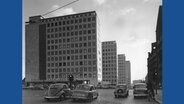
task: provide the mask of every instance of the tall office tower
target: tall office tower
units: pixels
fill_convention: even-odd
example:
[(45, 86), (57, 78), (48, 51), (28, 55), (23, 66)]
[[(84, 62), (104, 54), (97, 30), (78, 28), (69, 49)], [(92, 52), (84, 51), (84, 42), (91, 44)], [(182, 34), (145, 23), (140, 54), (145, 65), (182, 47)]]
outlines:
[(105, 41), (107, 42), (102, 42), (102, 73), (103, 71), (102, 76), (103, 76), (102, 79), (104, 82), (109, 82), (111, 84), (116, 85), (117, 83), (117, 73), (118, 75), (117, 70), (117, 48), (116, 41)]
[(131, 65), (130, 61), (125, 61), (125, 65), (126, 75), (126, 80), (129, 87), (131, 86)]
[(131, 72), (130, 61), (126, 61), (126, 56), (123, 54), (119, 54), (118, 57), (118, 84), (122, 84), (126, 83), (130, 88), (131, 82)]
[(96, 11), (87, 12), (62, 16), (55, 17), (49, 18), (43, 18), (39, 15), (40, 16), (34, 16), (29, 18), (29, 22), (27, 22), (26, 27), (26, 68), (26, 82), (30, 83), (51, 82), (64, 82), (68, 81), (67, 76), (72, 74), (75, 81), (85, 81), (91, 84), (97, 85), (98, 81), (102, 80), (101, 45), (99, 30), (99, 25)]
[(123, 54), (119, 54), (118, 57), (118, 84), (122, 84), (126, 83), (126, 73), (127, 75), (125, 66), (126, 65), (125, 62), (125, 55)]

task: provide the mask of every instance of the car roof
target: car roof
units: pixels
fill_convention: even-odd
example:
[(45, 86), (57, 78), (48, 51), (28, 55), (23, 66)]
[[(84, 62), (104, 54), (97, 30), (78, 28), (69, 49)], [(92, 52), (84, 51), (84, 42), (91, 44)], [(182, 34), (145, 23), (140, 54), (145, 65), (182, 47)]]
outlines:
[(146, 85), (146, 83), (136, 83), (133, 85)]
[(77, 85), (83, 85), (92, 86), (94, 85), (88, 84), (79, 84)]
[(64, 83), (56, 83), (54, 84), (50, 84), (53, 85), (68, 85)]
[(116, 86), (122, 86), (120, 85), (126, 86), (128, 84), (119, 84)]

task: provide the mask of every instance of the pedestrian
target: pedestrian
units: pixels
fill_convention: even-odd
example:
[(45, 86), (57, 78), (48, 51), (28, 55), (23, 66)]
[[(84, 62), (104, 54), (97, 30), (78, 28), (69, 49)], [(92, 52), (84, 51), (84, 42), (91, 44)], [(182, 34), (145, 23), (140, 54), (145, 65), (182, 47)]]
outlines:
[(154, 92), (153, 85), (150, 81), (147, 85), (148, 97), (149, 102), (152, 98), (154, 101), (154, 96), (155, 96)]

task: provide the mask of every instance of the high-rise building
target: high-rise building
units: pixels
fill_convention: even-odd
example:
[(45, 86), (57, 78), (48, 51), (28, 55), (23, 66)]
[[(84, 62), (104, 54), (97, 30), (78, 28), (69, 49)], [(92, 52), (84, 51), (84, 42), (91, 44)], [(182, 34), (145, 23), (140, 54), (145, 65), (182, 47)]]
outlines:
[(49, 18), (43, 18), (39, 15), (40, 16), (34, 16), (29, 18), (29, 22), (27, 22), (26, 27), (26, 68), (26, 82), (30, 83), (49, 82), (64, 82), (68, 81), (67, 76), (72, 74), (74, 76), (74, 80), (81, 81), (85, 81), (91, 84), (97, 85), (98, 81), (102, 81), (102, 69), (101, 48), (101, 44), (98, 23), (97, 13), (94, 10), (89, 12), (81, 13), (68, 15)]
[(117, 68), (117, 48), (116, 41), (105, 41), (107, 42), (102, 42), (102, 73), (103, 71), (102, 76), (103, 76), (102, 78), (103, 82), (108, 82), (113, 85), (116, 85), (117, 83), (118, 72), (116, 71), (118, 71)]
[(129, 87), (131, 84), (131, 72), (130, 61), (126, 61), (126, 57), (125, 54), (119, 54), (118, 57), (118, 84), (122, 84), (126, 83)]
[(148, 66), (148, 75), (147, 78), (148, 76), (147, 80), (148, 78), (147, 82), (151, 82), (155, 85), (153, 86), (161, 87), (162, 85), (162, 6), (159, 7), (157, 22), (156, 31), (156, 42), (152, 43), (152, 47), (151, 52), (148, 53), (148, 60), (147, 58)]
[(131, 86), (131, 65), (130, 61), (125, 61), (125, 65), (126, 75), (126, 82), (129, 87)]
[(118, 57), (118, 84), (121, 84), (126, 83), (126, 73), (125, 64), (126, 66), (125, 61), (125, 55), (123, 54), (119, 54)]

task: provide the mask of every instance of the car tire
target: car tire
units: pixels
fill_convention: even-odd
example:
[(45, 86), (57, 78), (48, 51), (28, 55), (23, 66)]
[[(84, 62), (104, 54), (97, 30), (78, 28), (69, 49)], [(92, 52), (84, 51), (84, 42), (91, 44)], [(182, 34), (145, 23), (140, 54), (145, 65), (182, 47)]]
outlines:
[(96, 94), (98, 95), (94, 98), (97, 99), (99, 95), (100, 94)]
[(115, 98), (118, 98), (120, 96), (116, 95), (115, 94)]
[(78, 100), (74, 98), (71, 100), (75, 101)]
[(90, 103), (93, 99), (93, 95), (90, 95), (89, 98)]
[(127, 91), (126, 97), (130, 96), (129, 95), (129, 93)]
[(62, 101), (65, 99), (65, 95), (63, 94), (61, 94), (59, 100)]
[(49, 102), (50, 100), (51, 99), (45, 98), (45, 100)]

